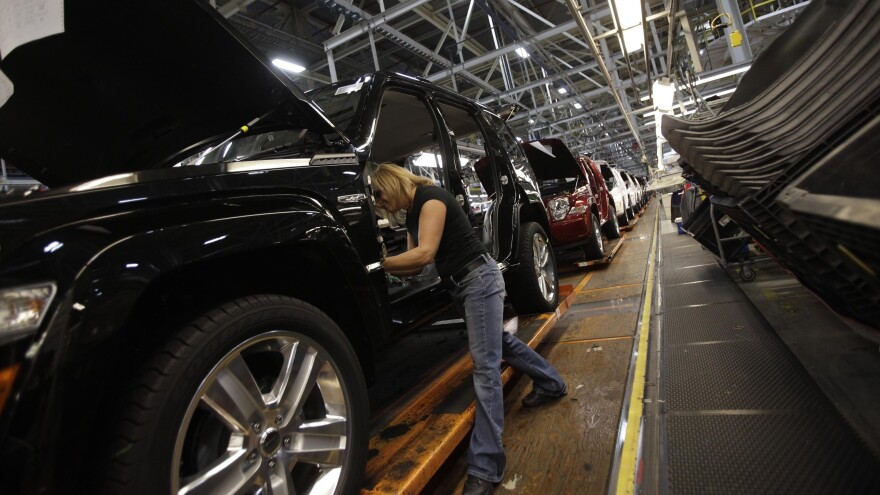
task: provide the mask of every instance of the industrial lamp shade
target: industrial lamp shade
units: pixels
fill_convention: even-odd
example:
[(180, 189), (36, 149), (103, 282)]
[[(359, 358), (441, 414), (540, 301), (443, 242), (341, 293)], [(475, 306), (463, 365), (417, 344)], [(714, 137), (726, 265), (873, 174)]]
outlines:
[(652, 87), (652, 97), (654, 105), (659, 111), (670, 111), (673, 106), (673, 102), (675, 91), (675, 84), (667, 78), (661, 78), (654, 81)]

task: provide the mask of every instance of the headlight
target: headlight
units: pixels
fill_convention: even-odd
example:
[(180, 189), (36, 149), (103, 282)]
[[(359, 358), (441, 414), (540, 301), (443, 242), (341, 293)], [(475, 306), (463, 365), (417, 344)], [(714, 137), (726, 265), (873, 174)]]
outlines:
[(30, 332), (38, 329), (56, 292), (56, 287), (53, 282), (34, 285), (0, 290), (0, 338)]
[(567, 216), (570, 207), (568, 198), (554, 198), (549, 203), (549, 209), (550, 209), (552, 218), (557, 221), (562, 220)]
[(584, 213), (587, 211), (587, 207), (584, 205), (578, 205), (571, 209), (569, 213), (569, 216), (586, 214)]

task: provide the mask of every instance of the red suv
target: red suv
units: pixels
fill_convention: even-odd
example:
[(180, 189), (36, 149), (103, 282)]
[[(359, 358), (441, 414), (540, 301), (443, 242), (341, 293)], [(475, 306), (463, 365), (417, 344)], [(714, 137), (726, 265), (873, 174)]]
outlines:
[(578, 247), (582, 248), (588, 260), (603, 258), (605, 253), (602, 231), (610, 239), (620, 238), (617, 215), (609, 200), (609, 192), (598, 166), (585, 156), (575, 156), (560, 139), (542, 139), (521, 144), (538, 179), (542, 198), (550, 220), (550, 235), (553, 246), (557, 250)]

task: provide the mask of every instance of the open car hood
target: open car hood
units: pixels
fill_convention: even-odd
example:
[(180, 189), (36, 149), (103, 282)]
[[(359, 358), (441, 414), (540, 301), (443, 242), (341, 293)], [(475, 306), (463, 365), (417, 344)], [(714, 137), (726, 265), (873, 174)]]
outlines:
[(522, 147), (539, 181), (577, 177), (582, 175), (576, 158), (562, 140), (551, 138), (522, 143)]
[(200, 0), (155, 0), (147, 3), (112, 0), (91, 0), (87, 2), (64, 2), (63, 32), (26, 43), (4, 53), (0, 69), (15, 87), (11, 97), (0, 108), (0, 156), (47, 186), (66, 185), (118, 173), (156, 168), (173, 164), (196, 147), (216, 139), (230, 136), (242, 126), (270, 113), (273, 123), (325, 133), (337, 132), (333, 125), (293, 82), (247, 42), (208, 4)]

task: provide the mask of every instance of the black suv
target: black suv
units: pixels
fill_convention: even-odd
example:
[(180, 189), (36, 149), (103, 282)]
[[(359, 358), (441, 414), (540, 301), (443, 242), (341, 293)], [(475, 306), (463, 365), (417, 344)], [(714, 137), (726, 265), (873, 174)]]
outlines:
[(405, 248), (399, 218), (383, 218), (371, 199), (370, 172), (375, 163), (391, 161), (427, 176), (456, 195), (507, 278), (510, 300), (521, 313), (555, 309), (559, 292), (554, 259), (547, 242), (547, 221), (535, 179), (517, 141), (500, 117), (470, 100), (414, 77), (379, 73), (318, 89), (307, 96), (230, 29), (208, 4), (194, 1), (119, 2), (66, 2), (64, 32), (18, 46), (3, 58), (0, 69), (14, 83), (14, 94), (0, 108), (0, 156), (52, 189), (0, 202), (0, 456), (2, 493), (145, 493), (354, 492), (367, 455), (367, 383), (371, 381), (373, 353), (396, 336), (433, 320), (451, 303), (435, 271), (402, 280), (386, 276), (381, 266), (382, 256)]

